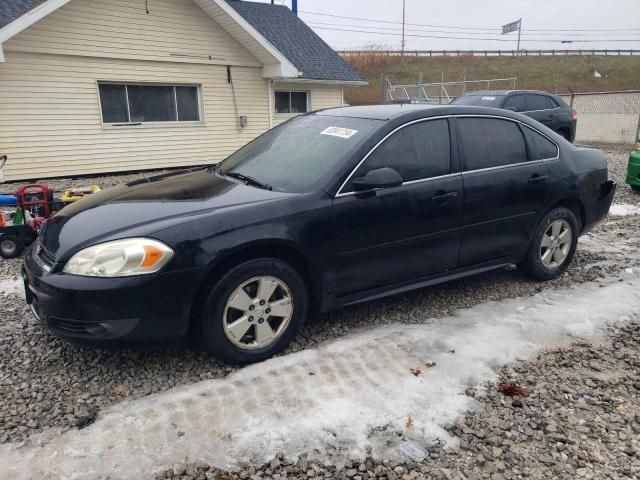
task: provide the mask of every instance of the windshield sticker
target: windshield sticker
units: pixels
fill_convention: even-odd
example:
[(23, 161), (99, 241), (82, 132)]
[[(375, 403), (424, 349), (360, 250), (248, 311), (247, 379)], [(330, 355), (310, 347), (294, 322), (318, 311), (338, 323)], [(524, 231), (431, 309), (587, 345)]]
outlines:
[(329, 127), (320, 133), (323, 135), (333, 136), (345, 139), (348, 139), (358, 133), (358, 130), (354, 130), (346, 128), (336, 127)]
[(497, 98), (494, 96), (484, 96), (483, 95), (482, 100), (489, 101), (493, 101)]

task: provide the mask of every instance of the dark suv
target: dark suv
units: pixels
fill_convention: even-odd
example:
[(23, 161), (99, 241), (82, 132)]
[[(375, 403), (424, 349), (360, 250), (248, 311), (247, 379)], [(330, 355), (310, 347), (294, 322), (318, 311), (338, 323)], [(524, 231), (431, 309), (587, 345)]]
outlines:
[(541, 91), (517, 90), (506, 91), (502, 90), (487, 90), (470, 92), (455, 99), (451, 104), (501, 108), (524, 114), (542, 123), (571, 142), (575, 139), (577, 116), (576, 111), (566, 104), (561, 97)]

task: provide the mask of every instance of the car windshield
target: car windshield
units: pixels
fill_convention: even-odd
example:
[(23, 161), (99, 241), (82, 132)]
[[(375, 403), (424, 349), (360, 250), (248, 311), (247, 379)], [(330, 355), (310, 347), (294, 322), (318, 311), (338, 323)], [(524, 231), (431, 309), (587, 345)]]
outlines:
[(500, 108), (506, 95), (499, 95), (487, 94), (485, 95), (464, 95), (457, 98), (451, 104), (461, 105), (476, 106), (480, 106), (496, 108)]
[(265, 133), (230, 156), (220, 164), (219, 173), (246, 179), (248, 183), (259, 184), (277, 191), (297, 193), (310, 191), (335, 172), (337, 166), (364, 143), (373, 131), (384, 123), (378, 120), (320, 115), (304, 115), (293, 119)]

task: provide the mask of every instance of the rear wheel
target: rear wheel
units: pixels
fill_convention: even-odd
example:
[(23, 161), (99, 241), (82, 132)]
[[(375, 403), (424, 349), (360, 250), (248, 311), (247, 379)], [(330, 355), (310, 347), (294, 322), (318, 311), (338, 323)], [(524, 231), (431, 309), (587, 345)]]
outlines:
[(526, 275), (537, 280), (544, 281), (554, 279), (563, 273), (572, 261), (577, 246), (579, 225), (575, 215), (571, 210), (561, 207), (553, 210), (547, 214), (537, 226), (530, 246), (525, 259), (521, 266)]
[(570, 141), (570, 135), (568, 131), (564, 130), (559, 130), (555, 133), (557, 133), (568, 141)]
[(15, 236), (11, 235), (2, 235), (0, 238), (0, 255), (4, 258), (9, 259), (16, 258), (20, 256), (24, 250), (25, 246), (24, 242), (19, 238)]
[(212, 354), (232, 363), (247, 363), (259, 361), (270, 357), (286, 348), (291, 342), (305, 319), (307, 311), (308, 296), (304, 280), (294, 268), (282, 260), (270, 258), (262, 258), (243, 263), (232, 269), (210, 288), (201, 313), (201, 325), (202, 339), (205, 346)]

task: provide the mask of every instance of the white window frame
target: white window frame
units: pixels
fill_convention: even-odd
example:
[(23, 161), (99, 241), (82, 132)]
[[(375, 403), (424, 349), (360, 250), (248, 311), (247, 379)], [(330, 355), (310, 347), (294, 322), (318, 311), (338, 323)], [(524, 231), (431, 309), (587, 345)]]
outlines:
[[(159, 126), (192, 126), (205, 125), (205, 115), (202, 89), (202, 85), (193, 83), (147, 82), (138, 82), (99, 80), (96, 84), (99, 102), (100, 118), (103, 127), (113, 127), (117, 128), (126, 127)], [(130, 107), (128, 95), (128, 86), (161, 86), (173, 88), (173, 97), (176, 116), (176, 120), (165, 121), (133, 122), (130, 119)], [(103, 117), (102, 100), (100, 92), (100, 85), (120, 85), (125, 87), (125, 92), (128, 122), (105, 122)], [(197, 89), (197, 96), (199, 120), (179, 121), (176, 93), (176, 87), (193, 87)]]
[[(274, 92), (273, 100), (274, 104), (274, 111), (275, 115), (282, 116), (295, 116), (300, 115), (311, 112), (311, 92), (308, 90), (277, 89)], [(306, 112), (291, 113), (279, 112), (277, 110), (277, 103), (276, 98), (278, 93), (285, 93), (289, 94), (289, 109), (291, 109), (291, 93), (302, 93), (306, 94)]]

